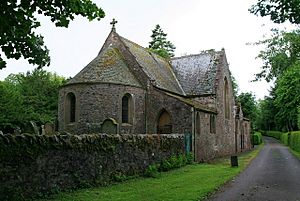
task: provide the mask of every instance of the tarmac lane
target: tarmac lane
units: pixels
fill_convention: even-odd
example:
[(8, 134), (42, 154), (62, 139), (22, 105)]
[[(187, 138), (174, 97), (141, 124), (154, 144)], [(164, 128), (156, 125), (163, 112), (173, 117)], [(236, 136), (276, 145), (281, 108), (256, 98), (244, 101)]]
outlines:
[(258, 155), (244, 171), (234, 180), (228, 183), (215, 194), (210, 197), (207, 201), (300, 201), (300, 161), (293, 155), (289, 152), (288, 147), (281, 144), (275, 139), (268, 137), (264, 137), (265, 144), (264, 146)]

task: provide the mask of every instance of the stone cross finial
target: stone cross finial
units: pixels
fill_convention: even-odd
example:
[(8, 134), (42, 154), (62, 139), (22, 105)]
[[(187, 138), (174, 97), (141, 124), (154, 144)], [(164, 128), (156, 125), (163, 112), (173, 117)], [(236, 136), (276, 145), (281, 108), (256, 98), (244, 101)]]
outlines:
[(116, 19), (114, 18), (111, 20), (113, 21), (109, 23), (112, 25), (112, 30), (115, 31), (116, 29), (115, 28), (115, 24), (119, 21), (114, 20)]

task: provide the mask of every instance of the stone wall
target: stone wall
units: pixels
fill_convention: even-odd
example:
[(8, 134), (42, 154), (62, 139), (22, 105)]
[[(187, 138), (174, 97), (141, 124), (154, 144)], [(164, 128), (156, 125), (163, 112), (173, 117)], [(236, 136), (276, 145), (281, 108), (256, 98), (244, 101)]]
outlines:
[(95, 134), (71, 135), (57, 135), (51, 136), (23, 134), (21, 135), (0, 135), (0, 200), (12, 199), (17, 198), (13, 196), (27, 198), (39, 194), (53, 191), (97, 184), (103, 185), (113, 180), (121, 177), (141, 174), (150, 164), (157, 163), (173, 155), (184, 153), (184, 136), (179, 134), (161, 135), (146, 135), (142, 134), (138, 135), (117, 135)]
[[(235, 153), (235, 122), (234, 109), (235, 103), (232, 85), (230, 73), (226, 57), (224, 51), (219, 59), (218, 63), (218, 67), (216, 81), (216, 106), (218, 114), (216, 121), (217, 126), (216, 131), (216, 144), (215, 148), (216, 156), (223, 156), (233, 154)], [(228, 92), (229, 114), (229, 118), (225, 118), (225, 78), (228, 83)]]
[(192, 107), (180, 101), (173, 97), (169, 96), (163, 92), (154, 88), (150, 88), (147, 95), (147, 133), (157, 133), (157, 123), (160, 112), (164, 109), (170, 114), (172, 122), (173, 129), (172, 130), (173, 133), (192, 133)]
[[(145, 130), (145, 90), (135, 87), (123, 85), (104, 83), (99, 84), (95, 83), (87, 83), (81, 84), (67, 85), (60, 90), (59, 97), (58, 118), (59, 116), (59, 130), (78, 134), (85, 133), (97, 133), (101, 132), (101, 124), (107, 119), (111, 118), (115, 120), (118, 126), (118, 133), (122, 134), (137, 133), (146, 133)], [(76, 121), (74, 122), (68, 123), (65, 118), (65, 101), (66, 95), (71, 92), (76, 96)], [(131, 124), (122, 124), (122, 97), (126, 94), (131, 94), (133, 103), (132, 112), (133, 116)]]

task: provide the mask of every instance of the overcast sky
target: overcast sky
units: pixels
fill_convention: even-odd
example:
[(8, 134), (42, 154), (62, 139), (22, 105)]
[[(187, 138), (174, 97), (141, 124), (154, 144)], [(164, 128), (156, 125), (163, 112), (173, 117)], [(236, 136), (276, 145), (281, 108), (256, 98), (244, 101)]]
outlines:
[[(269, 32), (272, 25), (269, 19), (255, 16), (248, 12), (248, 8), (257, 1), (253, 0), (150, 0), (146, 1), (138, 0), (105, 0), (99, 1), (93, 0), (106, 12), (106, 16), (103, 20), (89, 22), (88, 20), (78, 17), (70, 23), (69, 28), (58, 28), (53, 25), (49, 19), (43, 16), (39, 17), (43, 25), (36, 31), (44, 36), (45, 43), (50, 51), (51, 61), (51, 65), (45, 69), (66, 77), (73, 77), (97, 55), (103, 44), (111, 29), (110, 21), (115, 17), (118, 22), (116, 25), (116, 30), (120, 35), (145, 47), (147, 47), (150, 40), (151, 30), (153, 30), (156, 24), (160, 24), (164, 32), (168, 34), (167, 38), (176, 46), (176, 56), (181, 56), (185, 54), (196, 54), (204, 50), (213, 49), (218, 50), (225, 49), (230, 69), (237, 81), (241, 92), (254, 92), (257, 98), (262, 98), (268, 94), (269, 85), (264, 82), (259, 82), (251, 83), (250, 81), (254, 79), (254, 74), (260, 72), (261, 61), (255, 59), (261, 48), (254, 46), (245, 45), (246, 43), (255, 42), (263, 38), (263, 35)], [(0, 71), (0, 80), (2, 80), (11, 73), (26, 72), (35, 68), (24, 60), (9, 60), (6, 68)]]

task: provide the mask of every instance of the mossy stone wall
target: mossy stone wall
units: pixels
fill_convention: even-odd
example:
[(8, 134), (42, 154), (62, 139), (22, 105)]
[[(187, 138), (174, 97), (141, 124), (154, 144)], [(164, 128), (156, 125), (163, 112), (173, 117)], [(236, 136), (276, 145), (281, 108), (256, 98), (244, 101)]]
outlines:
[(136, 135), (118, 135), (96, 134), (72, 135), (55, 135), (51, 136), (24, 134), (19, 135), (0, 135), (0, 200), (13, 200), (33, 197), (38, 195), (50, 193), (54, 191), (92, 185), (105, 185), (116, 178), (142, 174), (150, 164), (158, 163), (163, 160), (177, 154), (182, 154), (184, 151), (184, 138), (182, 134), (160, 135), (148, 135), (144, 134)]

